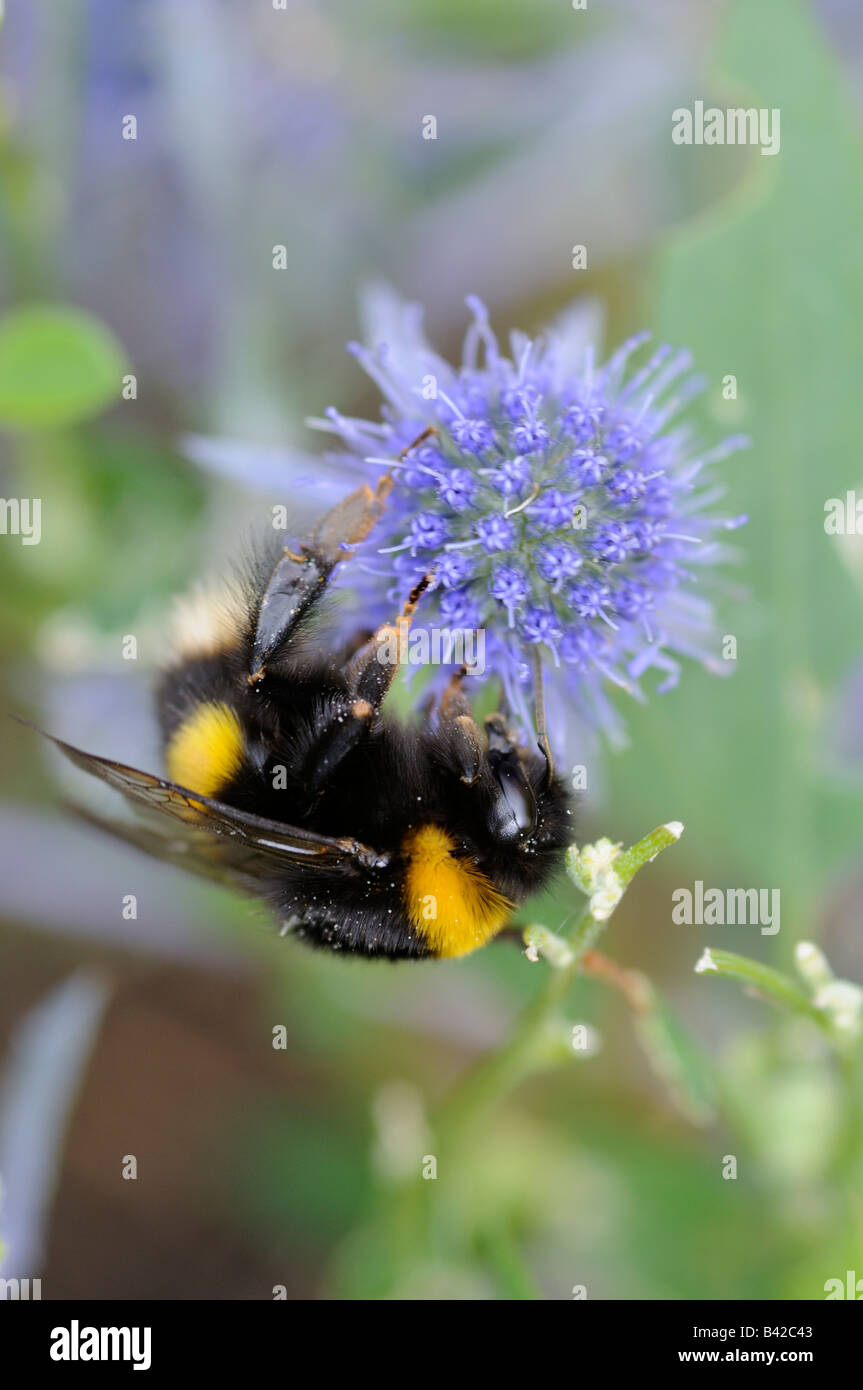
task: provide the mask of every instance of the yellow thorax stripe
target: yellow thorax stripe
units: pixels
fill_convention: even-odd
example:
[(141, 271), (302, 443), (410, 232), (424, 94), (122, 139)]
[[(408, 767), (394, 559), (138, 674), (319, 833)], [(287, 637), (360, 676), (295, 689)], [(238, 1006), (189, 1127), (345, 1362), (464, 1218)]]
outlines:
[(238, 717), (232, 708), (223, 702), (206, 702), (198, 705), (190, 712), (172, 735), (166, 750), (166, 766), (171, 780), (204, 796), (213, 797), (225, 786), (241, 767), (244, 749), (243, 732)]

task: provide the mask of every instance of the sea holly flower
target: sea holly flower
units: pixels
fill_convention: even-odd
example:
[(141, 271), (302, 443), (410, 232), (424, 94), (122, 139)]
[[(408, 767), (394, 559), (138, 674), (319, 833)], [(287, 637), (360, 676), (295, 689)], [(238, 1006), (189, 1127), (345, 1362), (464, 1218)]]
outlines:
[[(311, 425), (337, 434), (346, 451), (337, 457), (353, 479), (372, 479), (392, 465), (393, 487), (382, 518), (342, 572), (340, 583), (352, 590), (367, 620), (388, 617), (425, 573), (433, 577), (421, 611), (425, 625), (475, 622), (486, 630), (486, 672), (501, 679), (511, 712), (530, 735), (535, 652), (539, 651), (556, 716), (567, 706), (611, 734), (621, 723), (607, 692), (614, 685), (642, 699), (649, 672), (657, 672), (660, 691), (677, 683), (682, 657), (695, 659), (713, 671), (724, 672), (710, 600), (698, 590), (710, 567), (726, 557), (719, 537), (745, 520), (715, 513), (718, 490), (712, 467), (747, 441), (735, 436), (704, 452), (677, 417), (702, 383), (692, 376), (689, 355), (663, 346), (648, 354), (645, 333), (626, 341), (603, 365), (596, 365), (590, 346), (573, 340), (578, 328), (573, 315), (538, 341), (513, 332), (507, 353), (499, 345), (482, 302), (468, 298), (471, 316), (460, 367), (453, 367), (429, 348), (417, 306), (404, 306), (393, 341), (350, 348), (384, 395), (380, 423), (346, 418), (333, 408)], [(436, 432), (398, 463), (391, 462), (431, 425)]]

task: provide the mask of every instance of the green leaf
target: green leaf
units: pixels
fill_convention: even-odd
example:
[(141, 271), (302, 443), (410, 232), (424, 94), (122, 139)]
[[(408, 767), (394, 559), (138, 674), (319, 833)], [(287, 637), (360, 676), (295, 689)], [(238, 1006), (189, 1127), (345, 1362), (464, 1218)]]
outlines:
[(499, 61), (518, 61), (541, 55), (582, 41), (586, 33), (595, 30), (591, 13), (575, 14), (568, 2), (563, 8), (559, 0), (533, 0), (529, 8), (519, 0), (473, 0), (469, 5), (460, 0), (415, 0), (409, 7), (399, 2), (391, 7), (393, 19), (420, 48), (423, 54), (431, 52), (457, 53), (462, 60)]
[[(860, 796), (837, 788), (826, 773), (821, 739), (823, 714), (831, 688), (860, 656), (863, 634), (859, 601), (844, 569), (837, 540), (824, 534), (824, 502), (862, 484), (863, 470), (859, 447), (859, 380), (863, 349), (863, 260), (849, 228), (863, 226), (863, 179), (857, 116), (845, 91), (839, 65), (809, 7), (796, 0), (734, 0), (725, 11), (719, 65), (706, 95), (710, 104), (781, 109), (781, 149), (771, 157), (749, 149), (745, 178), (729, 197), (678, 232), (660, 261), (653, 324), (662, 341), (689, 346), (710, 384), (702, 406), (712, 417), (703, 430), (708, 439), (744, 431), (754, 440), (752, 449), (720, 466), (728, 485), (727, 514), (749, 513), (750, 523), (733, 538), (744, 564), (729, 577), (749, 593), (747, 602), (723, 601), (723, 631), (738, 637), (738, 663), (730, 680), (716, 680), (689, 666), (678, 689), (631, 713), (632, 748), (616, 764), (614, 794), (636, 824), (669, 804), (691, 827), (687, 846), (702, 878), (722, 846), (722, 872), (782, 889), (784, 945), (812, 920), (825, 873), (844, 861), (859, 842)], [(703, 166), (717, 170), (742, 151), (705, 146), (698, 151)], [(720, 384), (727, 373), (737, 376), (738, 400), (724, 401)]]
[(58, 428), (86, 420), (119, 399), (126, 362), (123, 351), (113, 334), (93, 316), (70, 305), (34, 304), (12, 310), (0, 320), (0, 428), (23, 430)]

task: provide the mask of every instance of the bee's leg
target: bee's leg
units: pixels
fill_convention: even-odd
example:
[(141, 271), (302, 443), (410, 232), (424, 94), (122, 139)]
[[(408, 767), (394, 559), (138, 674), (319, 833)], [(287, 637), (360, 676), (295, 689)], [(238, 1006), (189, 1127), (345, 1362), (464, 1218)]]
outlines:
[(435, 426), (429, 426), (400, 453), (389, 470), (379, 480), (374, 490), (367, 485), (362, 485), (324, 516), (312, 536), (311, 547), (320, 558), (328, 560), (331, 568), (349, 556), (352, 549), (366, 539), (382, 513), (394, 483), (392, 469), (402, 463), (411, 452), (437, 433)]
[(264, 584), (249, 656), (248, 683), (254, 690), (261, 685), (272, 662), (289, 655), (290, 646), (302, 620), (323, 593), (334, 569), (369, 532), (380, 514), (392, 484), (391, 479), (382, 478), (374, 491), (368, 486), (357, 489), (328, 513), (309, 540), (294, 549), (288, 546), (283, 549)]
[(411, 621), (421, 596), (431, 581), (431, 575), (427, 575), (413, 588), (396, 623), (384, 623), (355, 654), (344, 669), (348, 687), (348, 703), (335, 708), (332, 719), (326, 722), (305, 759), (305, 784), (313, 794), (321, 792), (334, 769), (371, 728), (378, 715), (399, 666), (406, 657), (406, 644)]
[(489, 748), (494, 751), (505, 753), (515, 752), (519, 745), (519, 739), (500, 710), (486, 716), (484, 722)]
[(462, 782), (469, 786), (475, 785), (481, 775), (486, 745), (481, 731), (475, 720), (472, 708), (465, 694), (463, 683), (468, 673), (468, 668), (463, 666), (452, 677), (444, 690), (437, 707), (439, 728), (449, 735), (450, 750), (458, 765)]
[(367, 627), (363, 629), (358, 629), (348, 638), (340, 643), (339, 647), (333, 650), (333, 660), (337, 669), (342, 670), (347, 667), (359, 651), (369, 643), (374, 635), (374, 630)]
[[(325, 515), (308, 540), (293, 548), (286, 546), (263, 583), (256, 624), (250, 647), (248, 681), (251, 688), (258, 688), (265, 678), (269, 664), (285, 655), (299, 624), (323, 592), (335, 567), (350, 556), (354, 548), (366, 539), (383, 511), (394, 482), (391, 469), (379, 479), (375, 488), (363, 484)], [(394, 461), (394, 467), (436, 431), (429, 426)]]
[[(495, 760), (499, 758), (510, 759), (517, 758), (522, 746), (520, 736), (510, 725), (502, 712), (498, 711), (486, 716), (484, 723), (488, 750)], [(547, 776), (551, 775), (548, 769), (549, 760), (546, 756)], [(538, 746), (544, 752), (541, 741)]]

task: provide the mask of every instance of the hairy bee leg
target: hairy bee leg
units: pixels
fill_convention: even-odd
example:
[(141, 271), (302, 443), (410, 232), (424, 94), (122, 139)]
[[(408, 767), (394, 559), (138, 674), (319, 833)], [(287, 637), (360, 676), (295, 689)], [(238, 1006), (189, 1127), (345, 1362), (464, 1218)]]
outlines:
[(485, 752), (485, 741), (481, 731), (475, 720), (472, 708), (464, 691), (463, 683), (468, 674), (468, 667), (462, 666), (452, 677), (443, 692), (438, 707), (438, 715), (441, 726), (447, 726), (451, 732), (452, 750), (460, 768), (461, 781), (468, 786), (475, 785), (481, 774)]
[(515, 752), (519, 745), (518, 738), (512, 730), (502, 712), (498, 711), (486, 716), (484, 723), (490, 749), (504, 753)]
[(267, 675), (267, 667), (277, 654), (285, 654), (303, 618), (323, 592), (333, 567), (311, 550), (296, 554), (286, 548), (271, 573), (261, 598), (250, 654), (247, 680), (250, 687), (257, 689)]
[[(380, 477), (375, 488), (364, 484), (340, 502), (326, 514), (315, 529), (309, 541), (301, 543), (296, 550), (286, 546), (270, 574), (262, 593), (250, 655), (248, 684), (257, 689), (266, 676), (268, 664), (288, 647), (301, 621), (322, 594), (335, 567), (352, 554), (353, 549), (367, 537), (382, 514), (394, 481), (391, 470)], [(437, 431), (430, 425), (394, 460), (394, 466)]]
[(521, 746), (521, 740), (516, 731), (511, 727), (504, 714), (500, 710), (485, 716), (484, 727), (488, 752), (506, 758), (517, 757)]
[(319, 737), (306, 755), (306, 785), (313, 794), (320, 793), (335, 769), (372, 727), (406, 652), (407, 633), (419, 600), (431, 581), (431, 575), (426, 575), (412, 590), (396, 623), (383, 623), (372, 636), (355, 654), (345, 668), (348, 683), (350, 704), (339, 709), (324, 726)]
[(308, 548), (332, 568), (341, 561), (349, 557), (354, 547), (365, 540), (382, 514), (393, 485), (392, 475), (385, 473), (374, 487), (363, 485), (341, 501), (324, 516), (312, 535)]
[(391, 483), (385, 487), (383, 478), (374, 492), (367, 485), (353, 493), (327, 515), (316, 530), (310, 542), (302, 543), (297, 552), (286, 546), (270, 575), (261, 599), (250, 657), (248, 684), (254, 688), (260, 685), (266, 675), (268, 665), (275, 657), (286, 653), (301, 621), (323, 593), (336, 565), (349, 556), (352, 547), (368, 534), (381, 512)]
[(313, 534), (312, 543), (314, 549), (333, 566), (348, 556), (353, 548), (365, 540), (382, 514), (388, 497), (394, 485), (393, 468), (402, 463), (411, 452), (438, 433), (434, 426), (428, 426), (408, 445), (399, 454), (388, 471), (382, 475), (374, 489), (367, 485), (362, 485), (324, 516)]
[[(403, 606), (401, 613), (395, 621), (383, 623), (353, 655), (346, 668), (346, 674), (352, 687), (365, 698), (372, 698), (378, 710), (394, 677), (396, 667), (405, 659), (407, 636), (421, 596), (429, 587), (433, 576), (429, 573), (424, 576), (411, 591)], [(386, 673), (385, 683), (378, 696), (375, 679), (375, 665)], [(362, 688), (367, 682), (371, 687), (367, 695)]]

